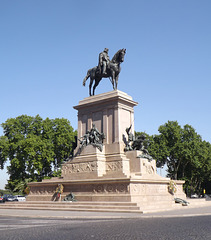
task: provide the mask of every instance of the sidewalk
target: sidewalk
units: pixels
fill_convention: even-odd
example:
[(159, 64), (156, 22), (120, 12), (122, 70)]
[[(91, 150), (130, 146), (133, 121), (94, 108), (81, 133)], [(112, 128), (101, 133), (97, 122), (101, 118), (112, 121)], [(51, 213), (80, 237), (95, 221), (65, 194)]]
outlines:
[(207, 215), (211, 216), (211, 206), (209, 203), (207, 206), (190, 208), (184, 206), (184, 208), (167, 211), (148, 213), (140, 214), (142, 213), (125, 213), (103, 212), (95, 212), (73, 211), (63, 211), (41, 210), (26, 210), (4, 209), (0, 209), (0, 216), (15, 217), (39, 218), (50, 218), (73, 219), (108, 219), (131, 218), (148, 218), (171, 217), (184, 217), (199, 216), (203, 216)]

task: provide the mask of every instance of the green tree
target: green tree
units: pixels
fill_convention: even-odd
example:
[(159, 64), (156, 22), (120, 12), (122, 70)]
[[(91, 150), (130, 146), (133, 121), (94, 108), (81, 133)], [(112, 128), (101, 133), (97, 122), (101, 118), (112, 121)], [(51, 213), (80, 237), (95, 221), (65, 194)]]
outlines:
[(195, 148), (194, 156), (191, 162), (190, 160), (185, 169), (184, 178), (182, 178), (186, 180), (185, 186), (187, 194), (190, 195), (193, 193), (203, 194), (203, 189), (206, 189), (206, 192), (211, 192), (210, 186), (211, 178), (211, 145), (210, 143), (205, 141), (201, 141), (198, 146), (198, 148)]
[(70, 155), (72, 150), (72, 142), (77, 134), (70, 125), (70, 122), (66, 119), (59, 119), (51, 120), (48, 118), (44, 120), (38, 115), (34, 117), (23, 115), (16, 118), (10, 118), (4, 123), (2, 125), (4, 131), (4, 135), (0, 140), (0, 159), (1, 169), (8, 158), (10, 163), (8, 167), (9, 178), (7, 188), (12, 190), (17, 189), (17, 187), (25, 184), (26, 180), (30, 178), (33, 181), (39, 181), (46, 177), (52, 177), (54, 171), (59, 169), (63, 161), (67, 159)]
[(4, 169), (4, 164), (6, 163), (8, 154), (8, 149), (9, 151), (8, 145), (8, 141), (7, 137), (3, 136), (0, 136), (0, 169)]
[(182, 144), (181, 146), (182, 136), (182, 129), (176, 121), (167, 121), (169, 122), (159, 127), (158, 131), (160, 132), (160, 135), (156, 135), (152, 138), (154, 138), (154, 144), (152, 145), (151, 146), (149, 150), (152, 155), (157, 161), (157, 166), (162, 166), (166, 164), (168, 169), (168, 175), (173, 179), (177, 179), (178, 171), (179, 168), (182, 162), (181, 153)]
[(54, 156), (54, 162), (55, 170), (57, 171), (59, 167), (60, 167), (62, 162), (66, 160), (71, 154), (74, 147), (73, 145), (74, 145), (75, 140), (76, 132), (73, 134), (68, 134), (73, 132), (73, 128), (70, 126), (70, 122), (67, 120), (63, 118), (61, 119), (56, 118), (56, 119), (52, 121), (53, 129), (53, 136)]
[(167, 165), (167, 170), (168, 174), (167, 176), (173, 179), (182, 179), (186, 180), (185, 187), (190, 195), (193, 192), (202, 192), (202, 187), (208, 189), (208, 183), (210, 183), (210, 174), (211, 176), (210, 168), (211, 150), (210, 143), (203, 141), (200, 135), (196, 133), (195, 129), (191, 126), (187, 124), (182, 128), (177, 121), (168, 121), (165, 125), (160, 126), (158, 130), (160, 134), (152, 136), (153, 139), (148, 149), (153, 158), (157, 160), (157, 167)]

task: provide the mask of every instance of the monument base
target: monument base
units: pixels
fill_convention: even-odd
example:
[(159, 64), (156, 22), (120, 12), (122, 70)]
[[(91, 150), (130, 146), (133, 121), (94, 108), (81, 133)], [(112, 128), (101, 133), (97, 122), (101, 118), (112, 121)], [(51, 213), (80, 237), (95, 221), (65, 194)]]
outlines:
[(135, 203), (143, 210), (150, 209), (154, 209), (158, 207), (164, 206), (169, 209), (174, 203), (174, 198), (177, 197), (182, 199), (186, 199), (185, 195), (182, 189), (183, 181), (175, 181), (177, 185), (177, 193), (173, 195), (168, 192), (169, 180), (167, 179), (160, 180), (144, 179), (134, 179), (123, 178), (121, 179), (89, 179), (89, 181), (81, 180), (73, 181), (58, 179), (59, 180), (53, 179), (50, 181), (45, 180), (40, 183), (34, 183), (30, 185), (31, 190), (29, 196), (27, 197), (27, 201), (51, 201), (54, 194), (56, 188), (59, 184), (63, 184), (64, 188), (64, 191), (61, 196), (61, 201), (71, 192), (75, 195), (75, 199), (79, 202), (81, 201), (86, 202), (122, 202)]
[[(131, 151), (126, 153), (126, 158), (130, 164), (130, 176), (125, 176), (124, 174), (120, 174), (122, 167), (117, 164), (116, 167), (111, 170), (108, 163), (106, 163), (106, 159), (101, 159), (96, 157), (91, 163), (89, 154), (79, 163), (77, 159), (73, 162), (69, 162), (63, 165), (63, 170), (64, 176), (60, 178), (54, 178), (40, 182), (30, 183), (30, 193), (27, 198), (27, 201), (51, 201), (58, 184), (62, 184), (64, 188), (61, 197), (61, 201), (71, 192), (74, 194), (77, 201), (83, 201), (87, 202), (91, 201), (96, 202), (122, 202), (135, 203), (142, 209), (152, 209), (160, 205), (164, 205), (167, 207), (171, 207), (174, 203), (173, 199), (176, 197), (186, 199), (186, 197), (183, 191), (183, 185), (184, 181), (174, 181), (177, 185), (177, 191), (174, 195), (170, 194), (168, 190), (170, 181), (170, 179), (159, 176), (156, 172), (155, 160), (150, 161), (144, 158), (139, 158), (141, 151)], [(98, 161), (102, 161), (105, 166), (101, 172), (103, 176), (98, 176), (97, 171), (97, 167), (102, 166), (102, 162), (98, 165)], [(73, 173), (69, 174), (68, 169), (75, 169)], [(96, 178), (90, 178), (94, 176)]]
[(133, 131), (134, 114), (133, 107), (137, 105), (130, 96), (118, 90), (86, 98), (78, 103), (80, 104), (74, 107), (78, 112), (78, 139), (82, 137), (88, 131), (90, 131), (93, 122), (100, 133), (104, 133), (105, 137), (101, 151), (96, 146), (88, 145), (81, 150), (79, 145), (74, 153), (81, 153), (62, 165), (62, 174), (60, 178), (54, 178), (40, 182), (29, 183), (30, 193), (27, 198), (27, 201), (51, 201), (58, 184), (62, 184), (64, 188), (60, 199), (62, 200), (71, 192), (74, 194), (77, 201), (124, 202), (135, 203), (141, 208), (153, 208), (162, 205), (169, 207), (173, 204), (174, 197), (185, 199), (186, 197), (182, 188), (184, 181), (174, 181), (177, 185), (177, 192), (173, 195), (169, 193), (169, 187), (170, 179), (159, 176), (156, 172), (156, 162), (143, 157), (143, 151), (130, 151), (124, 152), (125, 146), (126, 133), (125, 129), (130, 126)]

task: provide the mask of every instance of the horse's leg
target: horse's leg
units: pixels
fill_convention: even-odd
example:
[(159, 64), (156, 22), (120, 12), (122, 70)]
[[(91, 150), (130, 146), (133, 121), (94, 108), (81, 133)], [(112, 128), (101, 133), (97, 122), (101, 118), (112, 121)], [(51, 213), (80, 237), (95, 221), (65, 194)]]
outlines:
[(89, 91), (89, 95), (92, 96), (91, 91), (92, 86), (93, 82), (93, 80), (94, 79), (90, 78)]
[(119, 74), (117, 74), (115, 80), (115, 89), (117, 89), (118, 82)]
[(115, 76), (113, 68), (110, 68), (109, 74), (109, 78), (112, 84), (113, 90), (114, 88), (114, 76)]
[(113, 89), (116, 90), (115, 83), (115, 71), (113, 71), (112, 74), (112, 81)]
[(84, 87), (87, 80), (90, 76), (90, 69), (89, 71), (88, 69), (87, 74), (83, 81), (83, 85)]
[(95, 83), (93, 87), (93, 95), (95, 95), (95, 90), (96, 88), (99, 84), (100, 80), (98, 79), (96, 80), (95, 78)]

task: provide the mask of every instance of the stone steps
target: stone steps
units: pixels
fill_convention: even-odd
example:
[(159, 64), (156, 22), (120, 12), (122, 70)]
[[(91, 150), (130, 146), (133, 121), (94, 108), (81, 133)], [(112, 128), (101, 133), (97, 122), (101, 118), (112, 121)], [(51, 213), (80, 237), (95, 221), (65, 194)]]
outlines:
[(9, 202), (0, 205), (0, 209), (22, 209), (47, 210), (68, 211), (88, 211), (107, 212), (115, 212), (142, 213), (142, 212), (136, 203), (113, 202), (107, 203), (109, 202), (33, 202), (29, 201), (31, 202)]
[(204, 199), (186, 199), (190, 203), (187, 207), (180, 204), (176, 203), (172, 200), (171, 204), (167, 204), (167, 201), (163, 201), (155, 202), (155, 204), (148, 205), (144, 204), (145, 205), (139, 205), (135, 203), (127, 202), (95, 202), (89, 201), (67, 202), (38, 201), (12, 202), (7, 202), (3, 204), (0, 204), (0, 209), (12, 209), (39, 210), (43, 210), (66, 211), (78, 211), (101, 212), (106, 212), (139, 213), (143, 213), (160, 211), (194, 207), (202, 207), (210, 204), (211, 206), (211, 201), (207, 201)]
[(46, 210), (69, 211), (88, 211), (105, 212), (109, 212), (140, 213), (152, 211), (164, 210), (169, 209), (175, 208), (179, 208), (182, 206), (179, 204), (174, 204), (174, 202), (171, 203), (173, 204), (166, 204), (168, 203), (165, 201), (160, 202), (153, 205), (146, 206), (148, 205), (139, 206), (135, 203), (127, 202), (87, 202), (83, 201), (73, 202), (48, 202), (44, 201), (40, 202), (32, 201), (26, 202), (28, 201), (25, 202), (9, 202), (0, 205), (0, 210), (1, 208), (8, 209), (15, 209)]
[(30, 204), (30, 205), (34, 204), (38, 204), (47, 205), (51, 204), (55, 206), (56, 205), (67, 205), (71, 204), (78, 205), (100, 205), (104, 206), (104, 205), (121, 206), (137, 206), (137, 204), (136, 203), (126, 202), (111, 202), (101, 201), (97, 202), (93, 201), (75, 201), (71, 202), (67, 201), (26, 201), (22, 202), (8, 202), (4, 203), (7, 204), (11, 205), (15, 203), (16, 204), (26, 205)]

